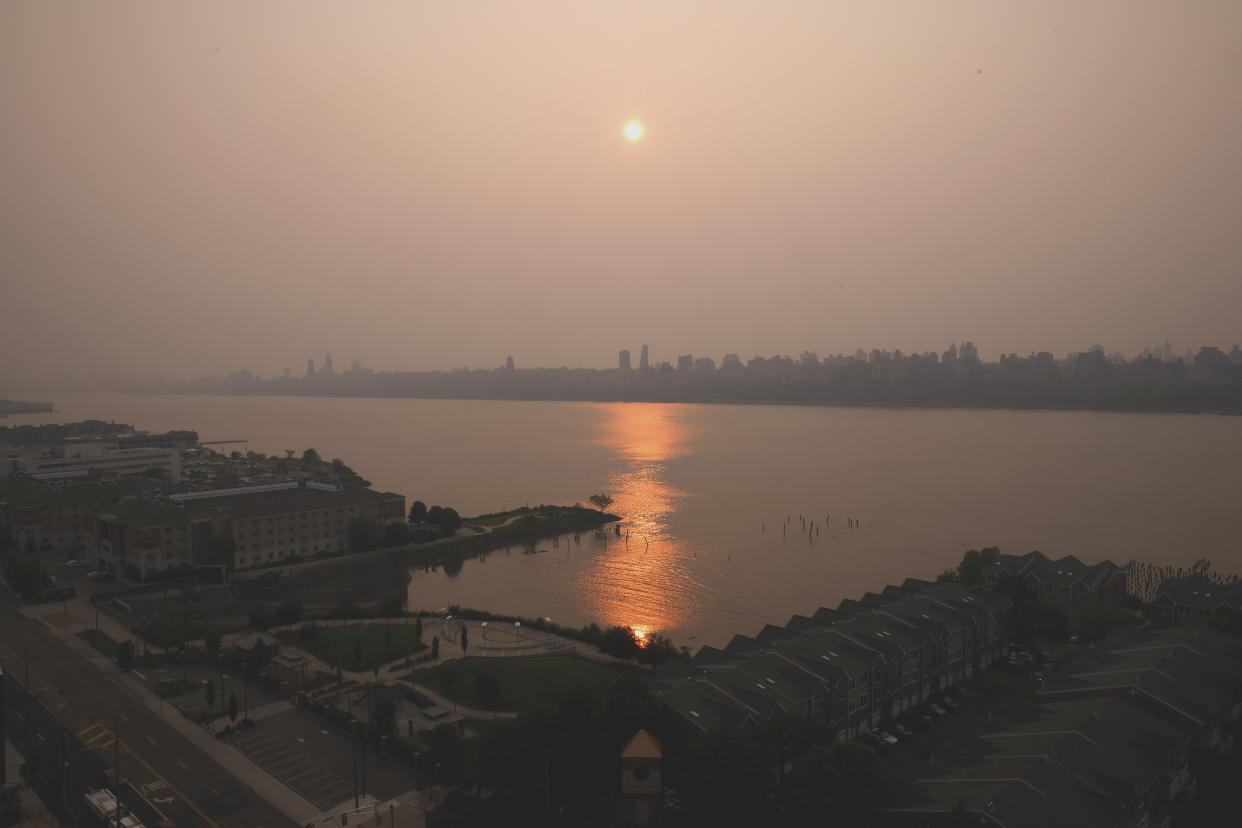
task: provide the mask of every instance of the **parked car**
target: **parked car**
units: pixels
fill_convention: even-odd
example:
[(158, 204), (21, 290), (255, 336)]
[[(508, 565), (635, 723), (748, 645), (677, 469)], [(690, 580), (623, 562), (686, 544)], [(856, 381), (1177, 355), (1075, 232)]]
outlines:
[(87, 573), (86, 578), (90, 580), (99, 581), (105, 581), (112, 580), (116, 577), (113, 572), (106, 570), (93, 570)]
[(936, 700), (939, 705), (946, 708), (955, 710), (959, 708), (961, 704), (946, 694)]
[(874, 732), (876, 736), (891, 746), (899, 744), (899, 740), (891, 734), (883, 730), (875, 730)]
[(860, 738), (867, 744), (878, 750), (886, 750), (892, 746), (876, 733), (872, 731), (863, 731)]
[(933, 702), (929, 702), (927, 706), (935, 715), (943, 717), (948, 715), (948, 710)]
[(70, 559), (63, 562), (62, 566), (66, 568), (80, 568), (84, 566), (84, 564), (81, 560), (75, 559)]
[(901, 723), (899, 722), (894, 722), (890, 725), (893, 731), (897, 736), (904, 738), (909, 738), (913, 735), (911, 730)]

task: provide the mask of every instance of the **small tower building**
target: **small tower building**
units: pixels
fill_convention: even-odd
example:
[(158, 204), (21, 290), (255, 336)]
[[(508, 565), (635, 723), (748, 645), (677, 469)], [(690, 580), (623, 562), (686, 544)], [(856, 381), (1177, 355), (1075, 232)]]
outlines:
[(631, 825), (636, 826), (656, 826), (660, 824), (662, 785), (660, 770), (662, 755), (662, 748), (660, 740), (640, 728), (621, 750), (622, 774), (622, 794), (624, 799), (632, 803), (632, 814)]

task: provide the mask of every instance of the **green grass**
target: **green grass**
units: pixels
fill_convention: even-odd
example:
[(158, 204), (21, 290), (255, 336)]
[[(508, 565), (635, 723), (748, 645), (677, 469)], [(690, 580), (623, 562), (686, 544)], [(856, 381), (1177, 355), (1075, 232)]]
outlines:
[(518, 512), (507, 512), (482, 516), (465, 520), (463, 523), (484, 526), (497, 526), (522, 513)]
[[(510, 658), (469, 658), (414, 672), (411, 677), (414, 682), (424, 685), (446, 696), (455, 696), (464, 704), (475, 708), (521, 712), (536, 709), (564, 697), (583, 692), (598, 696), (626, 672), (625, 668), (566, 656), (550, 655)], [(476, 678), (481, 674), (490, 675), (499, 685), (499, 695), (493, 699), (481, 698), (476, 687)]]
[(80, 632), (76, 633), (77, 637), (85, 641), (103, 655), (110, 658), (115, 658), (118, 644), (119, 643), (104, 632), (91, 629), (87, 629)]
[[(341, 666), (343, 670), (354, 671), (371, 670), (375, 667), (420, 651), (426, 647), (416, 636), (414, 624), (395, 624), (388, 626), (381, 624), (373, 624), (344, 627), (320, 627), (317, 636), (310, 642), (299, 640), (296, 634), (284, 636), (293, 646), (311, 647), (328, 663)], [(361, 659), (356, 657), (356, 642), (361, 648)]]

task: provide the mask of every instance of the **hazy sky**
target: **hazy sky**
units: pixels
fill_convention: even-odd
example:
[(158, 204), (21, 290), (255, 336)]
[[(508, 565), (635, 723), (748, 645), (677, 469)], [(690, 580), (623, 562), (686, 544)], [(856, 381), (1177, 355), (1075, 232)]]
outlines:
[[(1003, 351), (1081, 350), (1094, 343), (1129, 354), (1171, 338), (1175, 348), (1242, 341), (1242, 2), (1166, 2), (606, 2), (60, 2), (7, 0), (0, 8), (0, 378), (113, 370), (188, 378), (246, 367), (266, 377), (331, 350), (340, 369), (356, 358), (375, 368), (493, 367), (510, 354), (523, 365), (613, 366), (618, 348), (650, 344), (653, 361), (696, 355), (852, 352), (857, 346), (925, 350), (972, 338), (987, 359)], [(644, 139), (628, 144), (621, 129), (633, 117), (647, 127)]]

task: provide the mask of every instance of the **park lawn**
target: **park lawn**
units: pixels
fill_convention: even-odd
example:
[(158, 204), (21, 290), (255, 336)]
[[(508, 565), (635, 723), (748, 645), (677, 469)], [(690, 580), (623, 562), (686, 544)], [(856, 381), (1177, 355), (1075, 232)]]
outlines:
[[(299, 640), (296, 635), (287, 637), (290, 644), (304, 647), (309, 646), (328, 663), (349, 671), (365, 671), (423, 650), (427, 646), (417, 638), (415, 624), (376, 624), (341, 627), (320, 627), (315, 638), (309, 642)], [(358, 646), (361, 650), (361, 658), (357, 658)]]
[[(415, 671), (411, 676), (412, 681), (428, 687), (450, 698), (454, 696), (465, 705), (481, 709), (521, 712), (534, 710), (562, 698), (584, 692), (599, 696), (628, 670), (622, 666), (602, 663), (561, 655), (545, 655), (502, 658), (469, 657), (439, 666)], [(499, 686), (499, 695), (490, 699), (481, 698), (475, 680), (482, 674), (490, 675)]]
[(118, 642), (102, 631), (92, 629), (88, 629), (76, 633), (77, 637), (85, 641), (103, 655), (110, 658), (115, 658), (118, 645)]
[(485, 515), (463, 520), (464, 524), (471, 524), (483, 526), (498, 526), (515, 517), (529, 513), (513, 511)]

